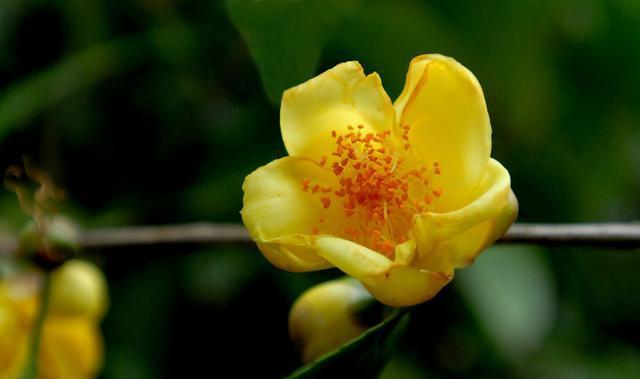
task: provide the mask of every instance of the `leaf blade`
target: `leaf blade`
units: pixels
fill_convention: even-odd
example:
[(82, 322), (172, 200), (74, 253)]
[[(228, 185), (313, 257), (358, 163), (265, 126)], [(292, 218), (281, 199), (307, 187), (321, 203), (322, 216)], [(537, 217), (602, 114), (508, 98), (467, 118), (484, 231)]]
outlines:
[(396, 308), (388, 318), (368, 329), (365, 333), (334, 351), (328, 353), (311, 363), (300, 368), (285, 378), (287, 379), (302, 379), (336, 377), (376, 377), (390, 358), (399, 339), (407, 328), (409, 321), (408, 308)]
[(325, 44), (335, 31), (343, 18), (353, 10), (359, 1), (355, 0), (330, 0), (326, 1), (310, 0), (303, 1), (287, 0), (265, 0), (261, 1), (249, 0), (228, 0), (227, 10), (233, 23), (245, 40), (262, 78), (264, 88), (273, 105), (278, 105), (283, 91), (312, 77), (316, 69)]

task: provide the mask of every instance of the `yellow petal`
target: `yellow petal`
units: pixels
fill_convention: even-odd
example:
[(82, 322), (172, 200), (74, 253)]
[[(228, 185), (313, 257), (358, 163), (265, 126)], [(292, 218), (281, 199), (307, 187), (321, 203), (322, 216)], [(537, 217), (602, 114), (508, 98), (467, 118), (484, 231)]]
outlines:
[[(450, 281), (453, 276), (451, 266), (447, 272), (435, 272), (395, 263), (379, 253), (353, 242), (339, 238), (331, 237), (318, 237), (317, 246), (318, 253), (345, 273), (361, 281), (374, 297), (379, 301), (390, 306), (409, 306), (421, 303), (431, 298), (445, 285)], [(410, 249), (410, 243), (400, 249)]]
[(412, 150), (417, 157), (427, 162), (437, 161), (441, 163), (442, 175), (434, 177), (433, 184), (444, 189), (444, 196), (438, 201), (438, 211), (449, 211), (457, 208), (468, 201), (474, 189), (478, 186), (486, 169), (491, 149), (491, 131), (490, 122), (482, 90), (475, 76), (463, 66), (453, 59), (439, 55), (424, 55), (414, 58), (411, 62), (404, 90), (395, 103), (396, 115), (400, 126), (407, 125), (411, 127), (409, 136)]
[(42, 377), (53, 378), (67, 378), (71, 379), (95, 377), (102, 367), (103, 353), (103, 344), (98, 327), (94, 320), (86, 317), (60, 318), (51, 317), (44, 322), (41, 344), (39, 369)]
[(395, 256), (394, 263), (397, 265), (410, 265), (414, 259), (416, 248), (416, 242), (414, 239), (410, 239), (397, 245), (395, 249)]
[(356, 278), (366, 285), (373, 285), (378, 277), (388, 271), (391, 267), (393, 262), (379, 253), (361, 245), (345, 239), (333, 237), (326, 237), (322, 236), (317, 238), (316, 246), (318, 254), (347, 274)]
[[(409, 69), (406, 76), (405, 86), (402, 92), (393, 104), (396, 111), (396, 116), (399, 122), (402, 116), (402, 112), (406, 106), (407, 102), (411, 97), (416, 96), (416, 87), (423, 76), (427, 64), (435, 59), (445, 58), (438, 54), (425, 54), (414, 57), (409, 64)], [(403, 127), (403, 124), (399, 125)]]
[(516, 220), (519, 209), (518, 201), (513, 191), (510, 188), (507, 205), (503, 209), (497, 217), (493, 219), (490, 233), (488, 235), (485, 247), (488, 247), (505, 234), (510, 227)]
[(450, 260), (455, 267), (464, 267), (470, 264), (480, 252), (503, 234), (513, 222), (517, 214), (517, 202), (510, 188), (510, 177), (505, 168), (496, 161), (491, 159), (486, 174), (474, 196), (474, 200), (458, 210), (446, 213), (435, 213), (431, 212), (419, 215), (415, 218), (414, 231), (418, 244), (418, 252), (421, 260), (418, 264), (427, 267), (434, 265), (436, 260)]
[(517, 216), (518, 208), (518, 204), (514, 194), (511, 190), (507, 202), (507, 203), (497, 216), (488, 221), (474, 227), (448, 241), (451, 256), (456, 268), (462, 268), (468, 266), (473, 263), (477, 256), (490, 246), (505, 233), (514, 221)]
[(376, 72), (365, 77), (362, 67), (356, 61), (342, 63), (310, 80), (284, 92), (282, 100), (280, 121), (283, 140), (288, 153), (292, 156), (304, 156), (317, 161), (324, 155), (328, 156), (336, 147), (330, 133), (334, 130), (340, 133), (346, 133), (348, 125), (356, 126), (360, 124), (365, 127), (364, 132), (374, 132), (391, 129), (395, 117), (392, 103), (382, 86), (379, 76)]
[(243, 221), (251, 236), (267, 259), (280, 268), (291, 271), (306, 271), (322, 269), (332, 265), (314, 252), (315, 234), (336, 234), (341, 232), (346, 222), (340, 208), (335, 206), (325, 209), (320, 199), (320, 193), (312, 194), (311, 190), (304, 192), (302, 182), (305, 177), (322, 186), (335, 186), (335, 177), (332, 172), (305, 158), (297, 157), (286, 157), (274, 161), (267, 165), (259, 168), (247, 177), (243, 185), (244, 197), (243, 202), (244, 206), (241, 212)]
[(365, 283), (366, 287), (375, 298), (386, 305), (397, 307), (410, 306), (422, 303), (430, 299), (438, 293), (453, 277), (453, 272), (434, 272), (409, 266), (394, 266), (390, 270), (375, 278), (374, 283), (369, 285)]
[[(287, 243), (286, 239), (282, 238), (273, 243), (258, 243), (257, 245), (262, 254), (275, 266), (286, 271), (297, 272), (302, 272), (313, 271), (332, 267), (332, 265), (317, 254), (313, 248), (292, 245)], [(313, 242), (310, 237), (308, 244), (312, 246)]]

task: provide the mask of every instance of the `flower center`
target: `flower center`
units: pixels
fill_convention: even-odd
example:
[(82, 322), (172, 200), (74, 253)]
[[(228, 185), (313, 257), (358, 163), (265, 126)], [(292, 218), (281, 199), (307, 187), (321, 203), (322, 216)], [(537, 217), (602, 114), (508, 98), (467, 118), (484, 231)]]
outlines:
[[(440, 175), (442, 170), (438, 161), (427, 166), (411, 154), (408, 125), (403, 126), (400, 138), (391, 138), (391, 130), (374, 133), (363, 133), (363, 124), (356, 127), (349, 125), (347, 134), (341, 134), (335, 131), (331, 131), (336, 147), (329, 157), (323, 156), (318, 164), (331, 170), (338, 179), (338, 188), (324, 187), (305, 178), (302, 182), (302, 189), (318, 195), (324, 209), (340, 204), (346, 217), (355, 219), (342, 231), (350, 240), (362, 244), (387, 256), (393, 256), (396, 245), (408, 240), (414, 216), (430, 209), (443, 194), (443, 190), (430, 188), (431, 175)], [(312, 233), (316, 234), (319, 228), (314, 228)], [(319, 222), (325, 222), (322, 217)]]

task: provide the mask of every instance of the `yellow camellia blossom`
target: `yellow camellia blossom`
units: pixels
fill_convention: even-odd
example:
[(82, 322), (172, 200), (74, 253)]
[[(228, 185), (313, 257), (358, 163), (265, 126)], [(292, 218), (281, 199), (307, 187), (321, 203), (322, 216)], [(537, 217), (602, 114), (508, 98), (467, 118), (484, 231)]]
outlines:
[(454, 59), (438, 55), (423, 55), (412, 59), (403, 91), (393, 104), (383, 88), (377, 72), (365, 76), (359, 62), (345, 62), (302, 84), (284, 92), (281, 107), (281, 132), (289, 156), (259, 168), (247, 177), (243, 186), (244, 194), (243, 221), (264, 256), (276, 266), (289, 271), (301, 272), (336, 267), (361, 281), (378, 301), (393, 306), (409, 306), (429, 300), (453, 278), (454, 269), (470, 265), (479, 253), (502, 235), (516, 218), (517, 202), (510, 188), (510, 175), (501, 164), (491, 158), (491, 127), (482, 89), (473, 74)]
[[(50, 379), (85, 379), (96, 377), (102, 365), (103, 353), (103, 345), (99, 325), (107, 306), (107, 292), (105, 279), (100, 270), (90, 263), (78, 260), (70, 260), (52, 273), (51, 282), (51, 292), (48, 311), (43, 325), (38, 360), (38, 377)], [(39, 283), (33, 275), (22, 275), (8, 278), (0, 282), (0, 379), (14, 379), (19, 377), (27, 364), (32, 332), (40, 300)]]

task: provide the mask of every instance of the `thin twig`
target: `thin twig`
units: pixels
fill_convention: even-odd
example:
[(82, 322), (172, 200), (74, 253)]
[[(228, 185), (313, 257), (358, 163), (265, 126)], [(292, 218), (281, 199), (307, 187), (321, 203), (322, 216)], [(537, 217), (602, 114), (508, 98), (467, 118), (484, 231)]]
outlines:
[[(200, 223), (160, 226), (135, 226), (92, 229), (84, 230), (81, 234), (80, 243), (81, 247), (87, 250), (101, 250), (132, 246), (181, 245), (190, 244), (196, 245), (219, 244), (253, 244), (246, 230), (242, 225), (234, 224)], [(509, 230), (498, 242), (503, 243), (516, 243), (546, 245), (598, 246), (616, 248), (629, 248), (640, 247), (640, 224), (632, 223), (595, 223), (593, 224), (515, 224)], [(0, 252), (15, 252), (16, 244), (14, 239), (0, 234)]]
[(499, 241), (506, 243), (522, 243), (542, 245), (565, 245), (598, 246), (622, 248), (631, 248), (640, 247), (640, 223), (586, 223), (582, 224), (514, 224)]
[(200, 223), (183, 224), (160, 226), (144, 226), (109, 228), (89, 230), (84, 231), (81, 235), (80, 245), (87, 249), (100, 249), (116, 247), (150, 245), (183, 244), (251, 243), (250, 235), (242, 225), (232, 224)]

